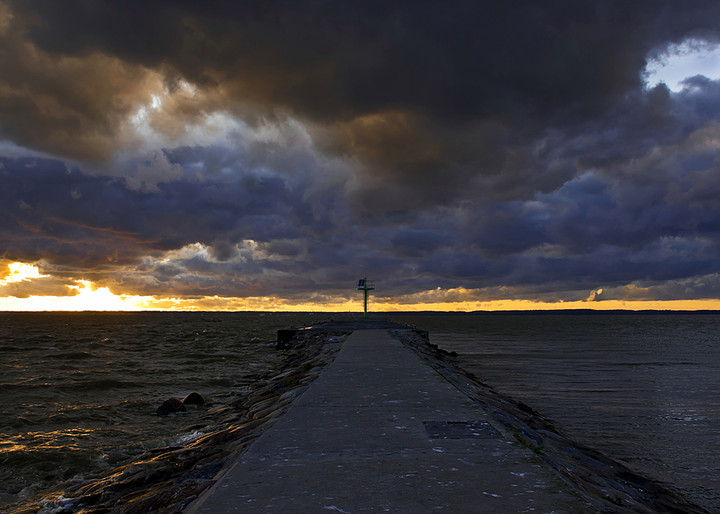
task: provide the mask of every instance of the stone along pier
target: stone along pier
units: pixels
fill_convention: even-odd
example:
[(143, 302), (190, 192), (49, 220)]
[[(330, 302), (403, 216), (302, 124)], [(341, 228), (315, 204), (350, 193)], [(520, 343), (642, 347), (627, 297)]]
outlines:
[(488, 421), (482, 406), (462, 393), (387, 330), (399, 327), (366, 320), (347, 327), (353, 330), (336, 358), (280, 419), (251, 446), (216, 484), (190, 506), (193, 513), (247, 512), (427, 512), (439, 510), (450, 512), (578, 512), (595, 511), (530, 450), (503, 437)]
[[(416, 513), (437, 511), (495, 513), (545, 512), (560, 513), (602, 512), (613, 513), (704, 513), (703, 509), (688, 503), (674, 492), (631, 471), (623, 465), (565, 437), (531, 407), (497, 392), (457, 366), (452, 356), (430, 344), (426, 332), (380, 320), (364, 319), (329, 322), (318, 326), (278, 331), (278, 348), (287, 348), (309, 338), (342, 345), (334, 360), (323, 369), (316, 380), (230, 465), (214, 479), (215, 483), (187, 507), (190, 513), (264, 512), (387, 512)], [(344, 340), (337, 333), (351, 334)]]

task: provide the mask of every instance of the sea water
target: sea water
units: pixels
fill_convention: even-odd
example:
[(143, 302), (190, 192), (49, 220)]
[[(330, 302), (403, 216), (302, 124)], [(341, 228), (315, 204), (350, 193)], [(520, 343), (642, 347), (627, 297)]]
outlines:
[[(106, 468), (129, 461), (147, 449), (192, 439), (207, 421), (207, 409), (192, 409), (178, 416), (158, 417), (154, 412), (163, 400), (197, 391), (212, 405), (224, 404), (242, 394), (250, 384), (279, 367), (280, 354), (273, 346), (277, 329), (308, 324), (339, 315), (220, 313), (58, 313), (38, 314), (0, 313), (0, 508), (83, 482)], [(667, 484), (711, 512), (720, 512), (720, 315), (399, 315), (381, 316), (429, 330), (431, 342), (459, 354), (458, 362), (485, 383), (534, 407), (568, 437), (599, 450), (644, 475)]]
[(720, 512), (720, 315), (678, 314), (509, 315), (428, 316), (397, 317), (397, 321), (411, 323), (430, 331), (430, 341), (447, 350), (457, 352), (462, 366), (498, 391), (523, 401), (548, 418), (569, 438), (605, 453), (643, 475), (663, 483), (711, 512)]
[(207, 409), (192, 409), (178, 416), (158, 417), (155, 410), (164, 400), (198, 391), (210, 405), (218, 405), (237, 397), (253, 382), (278, 366), (280, 355), (273, 347), (277, 329), (313, 320), (310, 316), (206, 313), (0, 313), (0, 493), (0, 508), (16, 502), (40, 497), (45, 493), (78, 484), (100, 471), (131, 460), (148, 448), (167, 446), (198, 435), (196, 429), (188, 430), (189, 426), (206, 423)]

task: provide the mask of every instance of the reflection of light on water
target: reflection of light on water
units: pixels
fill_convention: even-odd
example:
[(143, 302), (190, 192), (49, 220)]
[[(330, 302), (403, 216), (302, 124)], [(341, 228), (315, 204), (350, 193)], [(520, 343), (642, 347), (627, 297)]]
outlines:
[(19, 452), (41, 452), (49, 450), (76, 451), (82, 451), (80, 440), (95, 439), (94, 434), (95, 430), (75, 427), (63, 430), (59, 430), (46, 432), (42, 431), (21, 433), (16, 436), (7, 438), (0, 440), (0, 452), (4, 453)]
[(659, 416), (661, 420), (668, 421), (691, 422), (704, 421), (708, 420), (708, 416), (698, 412), (696, 409), (691, 409), (687, 410), (671, 410), (663, 415)]
[(15, 443), (11, 440), (0, 440), (0, 451), (3, 452), (27, 451), (28, 447), (27, 446)]
[[(207, 400), (217, 405), (235, 400), (277, 364), (281, 357), (268, 346), (278, 328), (308, 322), (307, 315), (259, 317), (253, 314), (171, 314), (149, 313), (115, 314), (4, 314), (0, 329), (0, 346), (6, 349), (1, 367), (2, 382), (11, 385), (7, 388), (0, 386), (0, 409), (3, 413), (0, 444), (0, 512), (4, 512), (3, 505), (61, 489), (70, 490), (101, 473), (104, 478), (115, 466), (123, 466), (140, 457), (145, 450), (178, 445), (178, 440), (190, 439), (220, 422), (220, 417), (203, 408), (190, 409), (183, 418), (172, 420), (155, 416), (156, 409), (164, 399), (197, 390)], [(193, 341), (201, 333), (202, 344)], [(230, 358), (239, 365), (227, 366)]]

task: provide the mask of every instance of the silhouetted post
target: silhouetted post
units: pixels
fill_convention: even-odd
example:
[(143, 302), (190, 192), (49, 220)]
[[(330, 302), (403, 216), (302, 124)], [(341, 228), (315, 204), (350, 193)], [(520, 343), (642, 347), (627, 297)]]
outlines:
[(364, 317), (367, 318), (368, 304), (368, 291), (375, 289), (374, 285), (374, 281), (368, 281), (366, 277), (358, 281), (357, 289), (364, 291)]

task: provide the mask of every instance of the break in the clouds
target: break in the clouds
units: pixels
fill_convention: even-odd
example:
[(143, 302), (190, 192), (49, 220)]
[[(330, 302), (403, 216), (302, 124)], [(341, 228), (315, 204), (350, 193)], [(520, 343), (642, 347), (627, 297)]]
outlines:
[(67, 286), (82, 278), (122, 293), (174, 297), (348, 298), (356, 277), (370, 275), (386, 295), (417, 299), (430, 290), (447, 301), (502, 299), (559, 301), (717, 298), (720, 231), (720, 86), (716, 66), (720, 40), (720, 7), (712, 1), (552, 2), (509, 1), (493, 6), (475, 2), (237, 2), (0, 0), (0, 259), (38, 264), (46, 277), (1, 285), (2, 295), (74, 294)]

